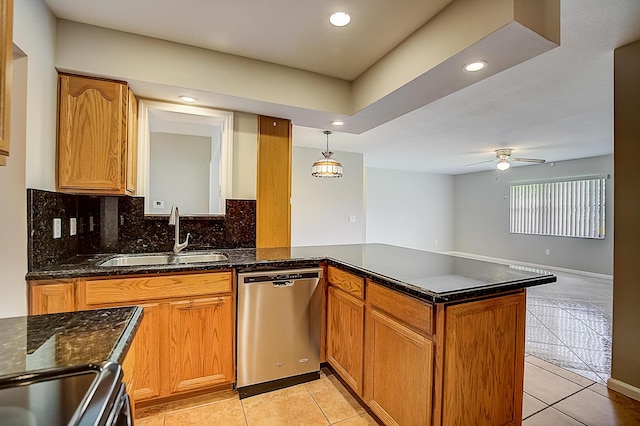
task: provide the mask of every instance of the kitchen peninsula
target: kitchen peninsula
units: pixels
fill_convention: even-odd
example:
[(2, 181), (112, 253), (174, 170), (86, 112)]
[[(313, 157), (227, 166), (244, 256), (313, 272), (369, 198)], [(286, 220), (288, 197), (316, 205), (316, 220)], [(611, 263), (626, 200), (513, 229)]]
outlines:
[(2, 416), (0, 423), (16, 425), (31, 424), (65, 425), (70, 424), (120, 424), (132, 415), (127, 392), (132, 385), (134, 355), (129, 350), (142, 317), (142, 309), (137, 307), (121, 307), (117, 308), (0, 319), (0, 412)]
[[(148, 307), (151, 319), (164, 309), (172, 310), (177, 297), (184, 298), (179, 303), (195, 307), (204, 305), (206, 300), (218, 300), (208, 308), (211, 315), (229, 319), (215, 325), (226, 329), (227, 341), (215, 342), (225, 346), (229, 362), (233, 362), (235, 306), (220, 312), (227, 299), (235, 304), (235, 271), (291, 269), (322, 264), (325, 270), (322, 357), (385, 424), (519, 424), (521, 420), (523, 375), (526, 287), (554, 282), (556, 277), (547, 272), (380, 244), (256, 249), (214, 250), (225, 254), (228, 259), (218, 262), (172, 265), (103, 267), (98, 265), (115, 255), (78, 256), (64, 263), (28, 272), (31, 307), (36, 293), (50, 285), (67, 286), (54, 293), (67, 295), (69, 309), (84, 308), (106, 294), (119, 294), (116, 304), (135, 302), (121, 294), (130, 290), (145, 308), (145, 321)], [(158, 384), (148, 400), (195, 390), (212, 389), (221, 384), (232, 385), (233, 373), (221, 372), (220, 366), (211, 366), (208, 371), (181, 371), (184, 377), (171, 383)], [(197, 327), (213, 331), (214, 324), (173, 324), (176, 338), (183, 327)], [(170, 342), (157, 344), (164, 337), (160, 336), (139, 346), (162, 348), (171, 353)], [(158, 322), (189, 318), (178, 313)], [(176, 351), (171, 365), (179, 365), (179, 355)], [(157, 384), (145, 384), (149, 389)], [(205, 343), (189, 342), (197, 346)]]

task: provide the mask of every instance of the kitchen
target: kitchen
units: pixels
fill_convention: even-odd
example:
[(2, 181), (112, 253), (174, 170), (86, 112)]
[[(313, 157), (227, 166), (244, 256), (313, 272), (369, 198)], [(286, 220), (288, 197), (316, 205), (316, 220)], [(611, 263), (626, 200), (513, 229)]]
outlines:
[[(74, 48), (73, 41), (83, 39), (72, 31), (78, 30), (78, 26), (68, 22), (56, 23), (55, 18), (43, 7), (33, 2), (16, 2), (15, 42), (27, 54), (29, 71), (26, 77), (25, 87), (29, 120), (29, 127), (23, 127), (24, 139), (28, 141), (27, 146), (28, 154), (25, 159), (27, 174), (12, 168), (10, 162), (8, 170), (17, 175), (9, 180), (23, 189), (12, 188), (14, 205), (23, 205), (25, 188), (38, 188), (52, 190), (54, 185), (55, 153), (55, 141), (56, 74), (53, 66), (61, 58), (54, 58), (55, 43), (65, 43)], [(3, 257), (7, 263), (3, 270), (22, 283), (26, 270), (26, 218), (24, 214), (25, 209), (15, 213), (10, 209), (3, 209), (3, 214), (10, 215), (4, 222), (7, 226), (2, 232), (3, 240), (15, 242), (5, 248), (9, 251)], [(20, 315), (26, 312), (25, 289), (12, 286), (6, 289), (7, 307), (2, 310), (8, 316)], [(344, 218), (355, 213), (356, 219), (355, 226), (364, 227), (363, 215), (352, 209), (345, 211)], [(318, 135), (313, 142), (317, 148), (314, 153), (316, 157), (324, 146), (324, 136), (318, 131)], [(20, 158), (20, 144), (14, 144), (17, 150), (12, 149), (10, 160)], [(308, 244), (302, 238), (296, 243), (295, 225), (292, 230), (292, 241), (299, 245)], [(317, 216), (309, 219), (309, 229), (322, 218), (316, 211)], [(334, 220), (336, 227), (347, 227), (349, 222)], [(292, 223), (295, 223), (296, 195), (294, 194)], [(252, 176), (252, 171), (240, 173), (241, 177)], [(25, 265), (21, 271), (14, 267), (15, 263)], [(443, 245), (446, 240), (446, 236), (437, 239)], [(332, 189), (323, 188), (328, 195), (332, 195)], [(146, 70), (145, 74), (154, 74), (157, 70)], [(38, 25), (19, 23), (32, 22), (37, 19)], [(13, 126), (16, 133), (21, 131), (20, 126)], [(303, 167), (307, 175), (310, 164)], [(331, 241), (318, 241), (316, 236), (316, 243), (330, 243)], [(335, 239), (342, 237), (346, 233), (341, 232)], [(333, 242), (363, 242), (351, 240)], [(39, 112), (44, 108), (50, 112), (46, 113)], [(24, 224), (22, 230), (16, 224)], [(61, 40), (66, 37), (70, 38), (67, 42)], [(367, 226), (369, 226), (369, 215), (367, 214)], [(331, 182), (334, 189), (337, 183)], [(54, 36), (57, 30), (59, 38)], [(293, 185), (298, 181), (294, 177)], [(361, 200), (363, 191), (359, 191)], [(297, 164), (294, 158), (294, 169)], [(440, 180), (447, 181), (445, 176)], [(332, 147), (335, 139), (331, 139)]]

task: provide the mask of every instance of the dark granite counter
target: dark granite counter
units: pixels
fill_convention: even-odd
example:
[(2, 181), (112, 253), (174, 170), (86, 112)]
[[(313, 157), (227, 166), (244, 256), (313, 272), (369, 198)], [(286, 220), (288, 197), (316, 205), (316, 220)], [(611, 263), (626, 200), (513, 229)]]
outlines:
[(127, 352), (142, 318), (142, 307), (121, 307), (116, 308), (0, 319), (0, 381), (24, 374), (111, 361), (121, 363)]
[(271, 270), (312, 266), (324, 261), (362, 276), (373, 279), (382, 284), (430, 302), (448, 302), (554, 282), (557, 278), (549, 272), (516, 266), (511, 266), (383, 244), (357, 244), (351, 245), (318, 246), (262, 249), (229, 249), (213, 250), (228, 255), (228, 261), (182, 265), (166, 265), (123, 267), (102, 267), (98, 264), (110, 258), (114, 255), (77, 256), (64, 263), (28, 273), (27, 280), (63, 279), (96, 276), (139, 275), (143, 274), (176, 273), (191, 271), (204, 271), (234, 268), (238, 270)]

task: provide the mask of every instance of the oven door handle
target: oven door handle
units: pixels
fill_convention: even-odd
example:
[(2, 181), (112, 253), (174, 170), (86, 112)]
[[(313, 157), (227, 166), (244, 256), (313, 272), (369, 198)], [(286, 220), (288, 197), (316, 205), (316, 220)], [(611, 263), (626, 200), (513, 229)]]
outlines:
[(126, 391), (124, 383), (120, 387), (117, 398), (113, 407), (113, 409), (109, 415), (106, 425), (109, 426), (133, 426), (132, 412), (131, 407), (130, 399)]

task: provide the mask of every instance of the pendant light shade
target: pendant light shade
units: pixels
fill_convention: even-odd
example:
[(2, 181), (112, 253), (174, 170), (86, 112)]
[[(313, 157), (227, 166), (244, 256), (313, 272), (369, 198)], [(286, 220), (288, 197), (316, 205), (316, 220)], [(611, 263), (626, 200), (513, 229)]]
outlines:
[(338, 178), (342, 177), (343, 173), (343, 168), (341, 164), (337, 161), (331, 158), (333, 152), (329, 151), (329, 136), (332, 132), (325, 129), (324, 134), (326, 135), (327, 145), (326, 151), (323, 152), (323, 158), (315, 162), (312, 167), (312, 176), (317, 177), (334, 177)]

